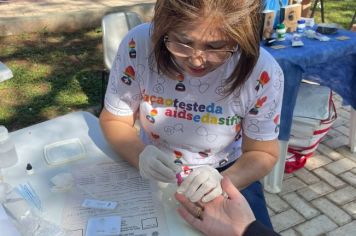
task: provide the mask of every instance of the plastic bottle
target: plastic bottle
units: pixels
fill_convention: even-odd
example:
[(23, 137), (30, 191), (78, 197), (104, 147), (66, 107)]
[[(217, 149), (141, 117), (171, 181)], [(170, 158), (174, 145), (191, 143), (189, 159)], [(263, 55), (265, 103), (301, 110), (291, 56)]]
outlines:
[(285, 25), (282, 23), (277, 25), (277, 31), (276, 29), (277, 35), (277, 41), (281, 41), (285, 40), (286, 30)]
[(306, 27), (305, 20), (301, 19), (302, 20), (298, 20), (297, 23), (297, 32), (300, 33), (304, 33), (305, 27)]
[(18, 160), (18, 158), (14, 144), (10, 138), (7, 128), (3, 126), (0, 126), (0, 168), (4, 168), (12, 166), (16, 164)]

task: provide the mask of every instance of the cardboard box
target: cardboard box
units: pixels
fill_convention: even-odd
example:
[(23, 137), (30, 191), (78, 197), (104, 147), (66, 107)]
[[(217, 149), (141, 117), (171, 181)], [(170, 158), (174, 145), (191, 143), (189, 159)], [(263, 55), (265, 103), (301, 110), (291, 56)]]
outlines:
[(284, 23), (288, 32), (295, 32), (297, 28), (297, 22), (301, 17), (301, 4), (291, 4), (293, 5), (289, 5), (281, 7), (280, 14), (280, 22)]
[(275, 16), (275, 12), (272, 10), (264, 10), (262, 13), (262, 21), (261, 34), (260, 32), (261, 37), (263, 40), (269, 38), (271, 38), (273, 33), (273, 29)]

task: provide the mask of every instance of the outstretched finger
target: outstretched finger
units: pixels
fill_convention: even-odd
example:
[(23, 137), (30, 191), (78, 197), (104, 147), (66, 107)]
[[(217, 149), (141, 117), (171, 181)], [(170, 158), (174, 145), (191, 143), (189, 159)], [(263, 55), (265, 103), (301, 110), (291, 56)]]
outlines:
[(180, 202), (181, 206), (185, 208), (189, 213), (197, 218), (201, 218), (201, 216), (204, 210), (204, 206), (202, 204), (198, 203), (194, 203), (189, 200), (186, 196), (182, 194), (176, 193), (175, 196), (176, 199)]
[(177, 207), (177, 211), (182, 218), (189, 224), (193, 226), (195, 228), (201, 231), (204, 229), (203, 225), (203, 221), (199, 218), (198, 218), (192, 214), (185, 208), (182, 206), (178, 208)]
[(175, 197), (181, 205), (183, 205), (186, 209), (193, 214), (194, 214), (194, 210), (197, 205), (192, 202), (184, 195), (179, 193), (175, 193)]
[(230, 199), (234, 199), (243, 197), (243, 196), (237, 189), (233, 184), (228, 176), (224, 175), (224, 177), (221, 182), (221, 186), (223, 191), (227, 194)]
[(220, 188), (216, 188), (214, 189), (202, 198), (202, 202), (205, 203), (209, 202), (220, 196), (222, 196), (222, 190)]

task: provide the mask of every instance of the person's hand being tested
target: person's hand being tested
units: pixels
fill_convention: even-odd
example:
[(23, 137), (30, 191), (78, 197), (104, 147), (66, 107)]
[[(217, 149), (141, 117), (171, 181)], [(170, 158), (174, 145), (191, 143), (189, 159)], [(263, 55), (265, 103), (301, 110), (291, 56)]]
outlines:
[(166, 154), (153, 145), (147, 145), (144, 149), (139, 156), (139, 169), (140, 175), (144, 178), (168, 183), (171, 182), (171, 183), (176, 182), (176, 175), (181, 169), (181, 167), (175, 164), (170, 156)]
[(249, 205), (243, 196), (234, 186), (228, 177), (224, 177), (222, 181), (222, 187), (228, 197), (221, 195), (208, 203), (198, 204), (193, 203), (183, 195), (178, 193), (175, 194), (175, 198), (179, 201), (181, 205), (177, 210), (181, 217), (187, 222), (202, 232), (206, 235), (242, 235), (248, 226), (255, 221), (255, 217)]
[(212, 200), (218, 196), (222, 194), (222, 190), (220, 182), (223, 177), (217, 170), (210, 166), (204, 166), (194, 169), (178, 188), (177, 192), (185, 195), (190, 201), (195, 202), (202, 200), (202, 202), (208, 202)]

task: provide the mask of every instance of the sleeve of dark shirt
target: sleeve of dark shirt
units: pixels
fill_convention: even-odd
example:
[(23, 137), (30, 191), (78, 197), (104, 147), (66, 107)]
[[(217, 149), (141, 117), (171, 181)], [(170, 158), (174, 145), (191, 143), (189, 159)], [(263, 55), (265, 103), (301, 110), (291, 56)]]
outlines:
[(268, 228), (258, 221), (256, 220), (250, 224), (245, 231), (243, 235), (244, 236), (280, 236), (280, 235), (272, 230), (273, 229)]

